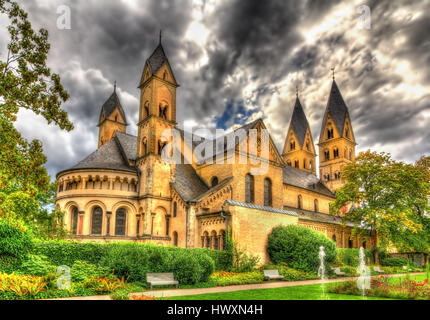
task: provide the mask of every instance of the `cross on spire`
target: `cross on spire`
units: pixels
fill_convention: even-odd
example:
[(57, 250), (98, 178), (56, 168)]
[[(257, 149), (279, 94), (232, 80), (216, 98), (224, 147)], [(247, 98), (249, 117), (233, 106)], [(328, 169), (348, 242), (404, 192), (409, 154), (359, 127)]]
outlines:
[(159, 44), (161, 44), (162, 35), (162, 31), (160, 28), (159, 37)]
[(114, 92), (116, 92), (117, 81), (115, 79), (114, 84)]
[(335, 67), (333, 67), (331, 68), (333, 80), (335, 80)]
[(298, 85), (296, 85), (296, 97), (298, 97), (298, 91), (299, 93)]

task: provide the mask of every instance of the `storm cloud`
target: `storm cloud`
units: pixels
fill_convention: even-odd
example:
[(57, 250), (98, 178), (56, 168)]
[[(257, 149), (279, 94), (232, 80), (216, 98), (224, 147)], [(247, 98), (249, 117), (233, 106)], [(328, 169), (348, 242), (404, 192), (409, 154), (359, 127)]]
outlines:
[[(233, 128), (262, 116), (277, 146), (281, 150), (294, 105), (296, 86), (312, 130), (314, 142), (318, 141), (321, 123), (331, 84), (331, 68), (335, 67), (336, 80), (350, 111), (358, 150), (390, 151), (395, 159), (411, 162), (430, 151), (430, 22), (430, 1), (339, 1), (231, 0), (169, 1), (149, 0), (67, 1), (45, 0), (40, 1), (18, 1), (26, 10), (35, 28), (46, 27), (50, 35), (51, 50), (48, 62), (53, 71), (59, 73), (71, 98), (64, 106), (75, 126), (73, 132), (67, 133), (47, 124), (42, 118), (25, 111), (20, 112), (17, 127), (28, 139), (41, 139), (48, 159), (47, 168), (51, 175), (78, 162), (97, 147), (97, 122), (101, 106), (112, 92), (114, 80), (129, 123), (128, 133), (136, 134), (139, 93), (137, 86), (146, 60), (159, 42), (159, 29), (163, 30), (162, 42), (179, 84), (177, 102), (179, 126), (185, 122), (211, 128)], [(65, 4), (71, 8), (71, 30), (57, 29), (57, 7)], [(371, 28), (359, 29), (360, 13), (356, 10), (361, 4), (370, 7)], [(6, 18), (0, 17), (0, 57), (4, 57), (4, 48), (7, 43)]]

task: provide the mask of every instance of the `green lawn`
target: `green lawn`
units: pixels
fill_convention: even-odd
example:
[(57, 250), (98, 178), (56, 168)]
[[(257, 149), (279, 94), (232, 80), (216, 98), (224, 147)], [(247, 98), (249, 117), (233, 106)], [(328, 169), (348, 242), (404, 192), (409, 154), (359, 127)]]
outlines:
[[(320, 285), (302, 285), (300, 286), (265, 289), (248, 290), (228, 292), (195, 295), (171, 297), (168, 300), (322, 300), (322, 293)], [(327, 300), (364, 300), (361, 296), (346, 295), (342, 294), (326, 293)], [(410, 276), (415, 280), (420, 281), (424, 280), (427, 276), (423, 275)], [(386, 298), (370, 297), (366, 297), (367, 300), (393, 300)], [(390, 281), (398, 281), (399, 277), (390, 279)]]
[[(264, 289), (248, 290), (229, 292), (205, 294), (173, 297), (169, 298), (169, 300), (322, 300), (322, 293), (320, 285), (304, 285), (300, 286), (290, 287)], [(362, 300), (362, 298), (357, 296), (326, 293), (327, 298), (330, 300)], [(369, 297), (368, 300), (388, 300), (390, 299)]]

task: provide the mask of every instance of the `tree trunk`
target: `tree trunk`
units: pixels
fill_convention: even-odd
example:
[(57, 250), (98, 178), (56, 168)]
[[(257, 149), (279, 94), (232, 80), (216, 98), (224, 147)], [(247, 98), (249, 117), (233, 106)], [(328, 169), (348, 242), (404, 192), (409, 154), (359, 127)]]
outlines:
[(373, 247), (375, 248), (374, 253), (374, 260), (375, 264), (379, 264), (379, 252), (377, 246), (377, 235), (376, 231), (372, 232), (374, 233), (372, 238), (373, 240)]

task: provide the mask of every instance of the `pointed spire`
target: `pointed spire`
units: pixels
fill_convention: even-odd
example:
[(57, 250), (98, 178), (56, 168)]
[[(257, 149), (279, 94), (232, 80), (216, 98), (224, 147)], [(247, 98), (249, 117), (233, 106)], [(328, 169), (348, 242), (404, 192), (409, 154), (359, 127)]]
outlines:
[(297, 93), (296, 100), (291, 119), (290, 124), (300, 144), (301, 149), (302, 149), (308, 127), (310, 131), (310, 129), (309, 124)]
[(117, 82), (115, 79), (114, 84), (114, 93), (116, 93), (116, 90)]
[(159, 43), (161, 46), (162, 33), (162, 29), (160, 29), (159, 36)]
[(343, 132), (345, 120), (348, 112), (348, 109), (340, 91), (335, 80), (333, 79), (329, 97), (323, 121), (323, 127), (325, 123), (329, 111), (334, 121), (338, 131), (341, 137), (343, 136)]

